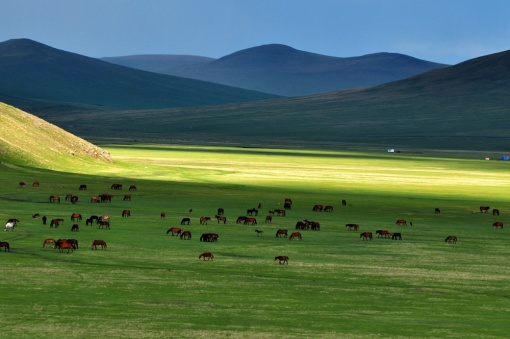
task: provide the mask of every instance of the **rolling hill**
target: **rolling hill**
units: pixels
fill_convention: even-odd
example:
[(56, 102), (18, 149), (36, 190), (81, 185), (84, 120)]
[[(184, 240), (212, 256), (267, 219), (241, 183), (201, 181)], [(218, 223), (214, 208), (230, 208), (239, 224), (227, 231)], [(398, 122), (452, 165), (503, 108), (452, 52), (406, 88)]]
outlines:
[(7, 103), (31, 112), (36, 112), (96, 109), (139, 109), (210, 105), (267, 99), (276, 96), (211, 83), (142, 71), (109, 63), (96, 59), (56, 49), (28, 39), (16, 39), (0, 43), (0, 101)]
[(105, 61), (144, 70), (206, 81), (284, 96), (300, 96), (353, 88), (373, 86), (402, 79), (434, 69), (445, 67), (446, 65), (426, 61), (396, 53), (378, 53), (355, 57), (340, 58), (322, 55), (298, 50), (281, 44), (269, 44), (242, 50), (218, 59), (201, 57), (158, 55), (113, 57), (101, 58)]

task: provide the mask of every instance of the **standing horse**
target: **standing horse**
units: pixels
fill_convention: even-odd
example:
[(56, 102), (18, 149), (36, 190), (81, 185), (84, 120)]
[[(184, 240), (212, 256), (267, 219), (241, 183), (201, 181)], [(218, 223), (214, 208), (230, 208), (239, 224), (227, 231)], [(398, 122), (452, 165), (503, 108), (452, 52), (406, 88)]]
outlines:
[(181, 228), (174, 227), (169, 229), (168, 229), (166, 233), (167, 234), (171, 233), (173, 237), (174, 236), (181, 234), (182, 231)]
[(294, 232), (290, 235), (289, 240), (297, 239), (298, 240), (302, 240), (302, 236), (300, 232)]
[(217, 215), (215, 217), (217, 220), (219, 225), (220, 221), (223, 221), (224, 224), (226, 224), (227, 218), (225, 216)]
[(269, 215), (267, 216), (266, 216), (265, 220), (266, 224), (267, 222), (271, 223), (272, 221), (272, 217), (273, 216)]
[(191, 240), (192, 236), (190, 231), (182, 231), (181, 236), (180, 234), (180, 239), (183, 240)]
[(3, 247), (6, 249), (4, 250), (5, 252), (8, 251), (10, 252), (10, 246), (8, 242), (4, 241), (0, 241), (0, 250), (2, 246)]
[(448, 236), (445, 240), (445, 243), (451, 243), (455, 244), (457, 241), (457, 237), (453, 235)]
[(217, 215), (224, 215), (224, 208), (218, 208), (217, 213)]
[(26, 185), (26, 183), (24, 182), (19, 182), (19, 186), (20, 188), (24, 188)]
[(276, 256), (274, 260), (279, 260), (279, 264), (282, 265), (287, 264), (288, 266), (288, 263), (289, 257), (285, 256)]
[(366, 240), (372, 240), (373, 237), (371, 232), (365, 232), (360, 234), (360, 239), (361, 237), (363, 241)]
[(183, 225), (187, 224), (188, 226), (190, 223), (190, 218), (184, 218), (182, 219), (180, 224)]
[(384, 238), (389, 238), (389, 233), (390, 235), (389, 231), (385, 230), (377, 230), (376, 232), (378, 239), (379, 237)]
[(166, 213), (165, 212), (161, 212), (163, 213), (160, 213), (160, 218), (163, 219), (166, 217)]
[(499, 216), (500, 212), (499, 209), (493, 209), (493, 215), (495, 216)]
[(133, 196), (130, 195), (125, 195), (123, 199), (123, 201), (131, 201), (131, 197)]
[(490, 207), (488, 206), (480, 206), (480, 213), (487, 213), (489, 211)]
[(72, 244), (66, 240), (63, 240), (63, 241), (59, 243), (59, 251), (62, 252), (63, 252), (64, 249), (67, 249), (67, 253), (69, 253), (69, 251), (74, 252), (74, 248)]
[(407, 221), (403, 219), (400, 219), (396, 221), (396, 225), (402, 225), (407, 226)]
[(130, 217), (130, 210), (126, 210), (128, 209), (124, 210), (123, 209), (122, 216), (123, 217)]
[(35, 181), (32, 183), (32, 187), (39, 187), (40, 186), (40, 182), (39, 181)]
[(402, 238), (401, 233), (393, 233), (391, 237), (392, 240), (402, 240)]
[(262, 230), (255, 230), (255, 231), (257, 234), (257, 236), (263, 236), (264, 231)]
[(208, 221), (212, 220), (211, 219), (210, 217), (200, 217), (200, 224), (204, 224), (207, 225)]
[(435, 208), (435, 214), (440, 214), (441, 213), (439, 208)]
[(82, 183), (79, 187), (79, 190), (86, 190), (87, 189), (87, 185), (83, 184)]
[(256, 218), (246, 218), (244, 221), (244, 225), (252, 225), (257, 224), (257, 222)]
[(73, 224), (71, 230), (73, 232), (79, 232), (79, 225), (77, 224)]
[(247, 210), (247, 215), (254, 216), (252, 215), (258, 216), (258, 210), (254, 208), (250, 209)]
[(54, 228), (53, 227), (57, 228), (62, 224), (64, 223), (64, 219), (52, 219), (50, 223), (50, 228)]
[(349, 231), (353, 230), (355, 231), (359, 230), (359, 225), (357, 224), (348, 223), (350, 224), (346, 224), (345, 227), (347, 227)]
[(286, 229), (278, 229), (276, 233), (276, 237), (280, 237), (284, 236), (286, 239), (288, 235), (288, 230)]
[(211, 260), (211, 262), (214, 258), (213, 254), (209, 252), (205, 252), (199, 255), (199, 260), (202, 259), (205, 261), (207, 257), (207, 261)]
[(314, 206), (312, 210), (314, 211), (318, 211), (322, 212), (324, 208), (323, 205), (314, 205)]
[(52, 244), (54, 245), (55, 243), (55, 239), (51, 238), (47, 238), (49, 239), (45, 239), (43, 243), (43, 246), (41, 247), (46, 248), (44, 247), (48, 244)]
[(503, 222), (499, 221), (498, 221), (496, 222), (495, 222), (492, 224), (493, 228), (498, 228), (502, 229), (503, 227)]
[(131, 185), (129, 188), (129, 191), (133, 191), (137, 190), (137, 187), (135, 185)]
[(101, 246), (102, 249), (105, 250), (107, 249), (107, 245), (105, 241), (103, 240), (94, 240), (91, 246), (91, 249), (96, 249), (97, 251), (97, 246)]
[(55, 202), (60, 203), (60, 199), (61, 200), (59, 196), (53, 196), (53, 195), (49, 197), (49, 202), (51, 203)]

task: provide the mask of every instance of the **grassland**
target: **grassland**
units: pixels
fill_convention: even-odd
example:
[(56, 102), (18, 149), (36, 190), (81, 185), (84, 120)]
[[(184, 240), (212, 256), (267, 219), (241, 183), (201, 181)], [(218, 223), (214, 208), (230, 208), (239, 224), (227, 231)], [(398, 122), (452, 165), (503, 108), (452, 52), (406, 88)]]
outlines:
[[(499, 231), (490, 227), (494, 221), (508, 222), (510, 172), (506, 161), (484, 161), (478, 156), (431, 154), (391, 154), (371, 152), (296, 151), (261, 149), (105, 145), (115, 163), (91, 163), (74, 169), (74, 174), (0, 164), (0, 219), (16, 218), (22, 221), (13, 232), (2, 232), (1, 240), (11, 243), (11, 252), (1, 252), (1, 292), (0, 325), (4, 338), (81, 338), (99, 336), (118, 338), (301, 338), (508, 338), (510, 306), (510, 238), (506, 227)], [(78, 211), (85, 217), (110, 213), (112, 226), (109, 232), (79, 221), (80, 233), (71, 233), (70, 215)], [(303, 241), (274, 238), (278, 228), (293, 230), (297, 221), (305, 219), (321, 222), (321, 231), (302, 231)], [(402, 232), (403, 241), (385, 239), (361, 240), (358, 232), (347, 231), (345, 223), (359, 223), (362, 231), (386, 230)], [(81, 248), (70, 254), (41, 246), (44, 238), (78, 238)], [(167, 228), (179, 226), (182, 217), (191, 217), (192, 241), (166, 235)], [(235, 218), (261, 203), (258, 226), (236, 225)], [(285, 198), (292, 198), (294, 204), (285, 217), (274, 217), (271, 224), (262, 222), (268, 210), (282, 207)], [(64, 226), (53, 230), (30, 216), (35, 213), (65, 220)], [(75, 206), (63, 200), (61, 204), (49, 204), (48, 196), (74, 194), (81, 198)], [(112, 203), (92, 204), (89, 197), (103, 193), (114, 194)], [(198, 237), (206, 231), (220, 234), (218, 243), (201, 243)], [(89, 249), (93, 239), (103, 239), (109, 244), (106, 251)], [(228, 224), (217, 224), (214, 216), (218, 207), (224, 207)], [(334, 205), (333, 213), (311, 212), (314, 204)], [(112, 182), (139, 188), (131, 192), (110, 190)], [(501, 216), (479, 213), (480, 204), (501, 210)], [(208, 250), (216, 256), (213, 262), (198, 261), (198, 254)], [(280, 265), (273, 260), (276, 255), (290, 256), (289, 266)], [(413, 226), (397, 227), (394, 222), (401, 217), (413, 222)], [(207, 226), (198, 224), (200, 215), (214, 217)], [(445, 237), (452, 234), (459, 238), (458, 244), (445, 244)], [(131, 218), (120, 217), (123, 209), (131, 209)], [(264, 237), (257, 237), (253, 230), (264, 229)], [(132, 194), (132, 201), (122, 201), (123, 194)], [(77, 191), (80, 184), (87, 184), (87, 191)], [(41, 181), (40, 187), (29, 186), (35, 180)], [(20, 189), (19, 181), (30, 184)], [(433, 213), (437, 206), (442, 214)]]

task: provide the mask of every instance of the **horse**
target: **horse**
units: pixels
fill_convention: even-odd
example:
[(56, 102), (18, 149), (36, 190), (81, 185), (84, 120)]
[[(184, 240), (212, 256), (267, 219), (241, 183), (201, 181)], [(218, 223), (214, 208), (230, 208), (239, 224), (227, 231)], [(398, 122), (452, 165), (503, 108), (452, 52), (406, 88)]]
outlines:
[(39, 213), (35, 213), (37, 214), (33, 214), (32, 217), (34, 219), (39, 219), (40, 215)]
[(244, 223), (244, 221), (248, 218), (245, 216), (239, 216), (236, 221), (236, 223), (241, 224), (239, 223)]
[(110, 202), (110, 204), (112, 200), (112, 196), (109, 194), (104, 193), (104, 194), (99, 195), (101, 202)]
[(357, 224), (350, 223), (345, 225), (345, 227), (349, 228), (348, 229), (348, 231), (354, 230), (355, 231), (359, 230), (359, 225)]
[(181, 234), (182, 231), (181, 228), (174, 227), (169, 229), (168, 229), (166, 233), (167, 234), (171, 233), (172, 235), (173, 236)]
[(98, 224), (99, 218), (97, 215), (92, 215), (89, 219), (91, 224), (92, 224), (92, 221), (95, 220), (97, 225), (97, 222)]
[(40, 186), (40, 182), (39, 181), (35, 181), (32, 183), (32, 187), (39, 187)]
[(247, 210), (247, 215), (249, 215), (254, 216), (252, 215), (258, 216), (258, 210), (254, 208), (250, 209)]
[(18, 219), (12, 218), (10, 218), (6, 221), (9, 222), (10, 222), (14, 223), (14, 226), (18, 226), (17, 225), (20, 221)]
[(82, 183), (79, 187), (79, 190), (86, 190), (87, 189), (87, 185), (83, 184)]
[(24, 182), (19, 182), (19, 186), (20, 188), (24, 188), (26, 185), (26, 183)]
[(373, 237), (371, 232), (365, 232), (360, 234), (360, 238), (364, 239), (363, 240), (363, 241), (366, 240), (372, 240), (372, 236)]
[(302, 236), (300, 232), (294, 232), (290, 235), (289, 240), (297, 239), (298, 240), (302, 240)]
[(496, 222), (495, 222), (492, 224), (493, 228), (498, 228), (502, 229), (503, 227), (503, 222), (498, 221)]
[(288, 266), (288, 262), (289, 258), (286, 256), (276, 256), (274, 261), (279, 260), (279, 264), (282, 265), (287, 264)]
[(163, 213), (160, 213), (160, 218), (163, 219), (166, 217), (166, 213), (165, 212), (161, 212)]
[(318, 222), (313, 221), (309, 224), (311, 224), (311, 230), (316, 231), (320, 231), (320, 223)]
[(63, 249), (67, 249), (67, 253), (69, 253), (69, 251), (74, 252), (74, 248), (72, 244), (66, 240), (63, 240), (63, 241), (59, 243), (59, 247), (58, 247), (60, 252), (62, 253), (65, 250)]
[(274, 213), (276, 213), (277, 216), (286, 216), (286, 212), (285, 209), (276, 209), (275, 208)]
[(73, 213), (71, 216), (71, 221), (81, 221), (82, 219), (82, 215), (79, 213)]
[(488, 206), (480, 206), (480, 213), (487, 213), (489, 211), (490, 207)]
[(101, 203), (101, 198), (97, 196), (92, 196), (91, 198), (91, 202)]
[(107, 220), (102, 220), (98, 222), (98, 230), (99, 228), (103, 229), (104, 228), (109, 230), (110, 228), (110, 222)]
[(4, 250), (5, 252), (8, 251), (10, 252), (10, 246), (8, 242), (4, 241), (0, 241), (0, 250), (3, 247), (6, 249)]
[(191, 240), (192, 236), (190, 231), (182, 231), (180, 237), (181, 240)]
[(224, 224), (226, 224), (227, 218), (224, 216), (216, 215), (215, 217), (217, 220), (219, 225), (220, 221), (223, 221)]
[(211, 219), (210, 217), (200, 217), (200, 224), (204, 224), (207, 225), (208, 221), (212, 220)]
[(257, 236), (263, 236), (264, 231), (262, 230), (255, 230), (255, 231), (257, 234)]
[(441, 213), (439, 208), (435, 208), (435, 214), (440, 214)]
[(448, 236), (445, 240), (445, 243), (451, 243), (455, 244), (457, 241), (457, 237), (452, 235)]
[(49, 239), (45, 239), (42, 246), (44, 249), (46, 245), (49, 244), (55, 244), (55, 239), (51, 238), (47, 238)]
[(135, 185), (131, 185), (129, 188), (129, 191), (133, 191), (137, 190), (137, 187)]
[(265, 220), (266, 224), (267, 222), (271, 223), (272, 221), (272, 217), (273, 216), (269, 215), (267, 216), (266, 216)]
[(64, 219), (52, 219), (50, 223), (50, 228), (54, 228), (53, 227), (57, 228), (62, 224), (64, 223)]
[(201, 242), (217, 242), (219, 237), (219, 235), (214, 233), (203, 233), (200, 239)]
[(379, 237), (384, 238), (388, 238), (390, 233), (388, 232), (390, 231), (384, 230), (377, 230), (376, 232), (378, 239)]
[(217, 213), (217, 215), (224, 215), (224, 208), (218, 208)]
[(403, 225), (407, 226), (407, 221), (403, 219), (400, 219), (396, 221), (396, 225)]
[(130, 217), (130, 210), (126, 210), (128, 209), (124, 210), (123, 209), (122, 216), (123, 217)]
[(131, 197), (133, 196), (130, 195), (125, 195), (123, 199), (123, 201), (131, 201)]
[(493, 209), (493, 215), (496, 216), (497, 215), (498, 217), (500, 213), (499, 209)]
[(184, 218), (182, 219), (180, 224), (183, 225), (187, 224), (188, 226), (190, 223), (190, 218)]
[(49, 197), (49, 202), (51, 203), (55, 202), (60, 203), (61, 200), (59, 196), (53, 196), (53, 195)]
[(114, 183), (113, 185), (112, 183), (111, 189), (120, 190), (122, 189), (122, 184)]
[(105, 241), (103, 240), (94, 240), (91, 246), (91, 249), (96, 249), (97, 251), (97, 246), (101, 246), (102, 249), (105, 250), (107, 249), (107, 245)]
[(77, 224), (73, 224), (71, 230), (73, 232), (79, 232), (79, 225)]
[(211, 262), (214, 258), (213, 254), (209, 252), (205, 252), (199, 255), (199, 260), (202, 259), (205, 261), (207, 257), (207, 261), (211, 260)]
[(284, 205), (284, 209), (286, 210), (290, 210), (292, 205), (291, 203), (285, 202)]
[(323, 205), (314, 205), (312, 211), (318, 211), (322, 212), (324, 208)]
[(306, 229), (306, 225), (304, 221), (298, 221), (296, 224), (295, 229), (300, 230), (304, 230)]
[(257, 222), (256, 218), (246, 218), (244, 222), (244, 225), (252, 225), (257, 224)]
[(78, 201), (78, 196), (72, 196), (70, 200), (72, 204), (76, 204)]
[(402, 240), (402, 238), (401, 233), (393, 233), (391, 237), (392, 240)]
[(78, 240), (76, 239), (67, 239), (67, 242), (71, 244), (74, 250), (78, 249)]
[(286, 229), (278, 229), (276, 233), (276, 237), (280, 237), (284, 236), (286, 239), (288, 235), (288, 230)]
[(332, 212), (333, 210), (333, 206), (329, 205), (324, 207), (324, 212)]

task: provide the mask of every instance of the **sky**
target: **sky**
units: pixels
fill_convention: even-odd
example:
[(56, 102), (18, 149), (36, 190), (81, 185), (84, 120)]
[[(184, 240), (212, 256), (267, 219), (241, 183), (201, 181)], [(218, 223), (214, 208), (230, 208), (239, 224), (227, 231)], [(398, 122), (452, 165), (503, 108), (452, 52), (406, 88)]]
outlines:
[(20, 38), (28, 38), (53, 47), (91, 57), (99, 57), (150, 54), (194, 55), (218, 58), (248, 48), (273, 43), (284, 44), (299, 50), (337, 57), (349, 57), (381, 52), (403, 53), (420, 59), (448, 64), (454, 64), (470, 59), (510, 49), (510, 0), (0, 0), (0, 42)]

